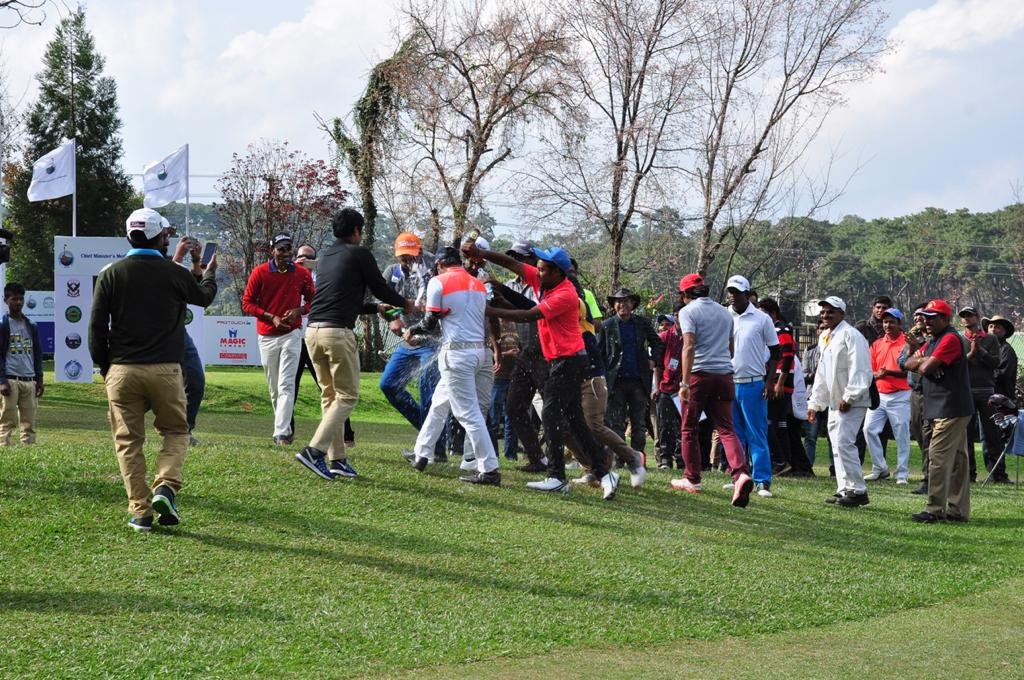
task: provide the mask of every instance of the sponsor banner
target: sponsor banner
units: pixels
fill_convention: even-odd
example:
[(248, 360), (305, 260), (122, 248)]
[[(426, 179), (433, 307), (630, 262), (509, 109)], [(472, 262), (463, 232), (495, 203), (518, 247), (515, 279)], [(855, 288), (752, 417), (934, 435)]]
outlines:
[[(130, 246), (125, 238), (113, 237), (82, 237), (58, 236), (55, 239), (54, 258), (54, 271), (56, 276), (64, 275), (97, 276), (105, 266), (123, 258)], [(60, 293), (59, 288), (56, 293)]]
[(260, 365), (258, 337), (256, 330), (256, 319), (252, 317), (218, 316), (205, 316), (204, 329), (206, 340), (206, 350), (204, 358), (207, 365), (246, 365), (251, 366)]
[(55, 381), (60, 382), (74, 382), (87, 383), (92, 382), (93, 366), (88, 349), (88, 328), (91, 310), (93, 287), (93, 275), (57, 275), (54, 280), (55, 288), (54, 295), (55, 305), (54, 328), (54, 361)]

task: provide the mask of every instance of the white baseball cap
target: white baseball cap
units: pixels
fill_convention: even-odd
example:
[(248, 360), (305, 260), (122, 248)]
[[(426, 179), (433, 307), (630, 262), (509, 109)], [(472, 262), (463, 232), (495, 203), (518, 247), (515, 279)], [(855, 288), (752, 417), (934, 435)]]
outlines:
[(152, 239), (161, 233), (168, 224), (166, 220), (158, 213), (154, 210), (147, 208), (142, 208), (136, 210), (130, 214), (126, 221), (127, 234), (129, 235), (134, 231), (141, 231), (147, 239)]
[(749, 292), (751, 288), (749, 281), (744, 277), (740, 275), (733, 275), (727, 280), (726, 289), (734, 289), (743, 292)]
[(829, 296), (819, 301), (819, 306), (829, 306), (842, 311), (845, 313), (847, 309), (845, 301), (841, 298), (837, 296)]
[(486, 239), (482, 237), (478, 237), (475, 242), (476, 247), (483, 251), (490, 251), (490, 244)]

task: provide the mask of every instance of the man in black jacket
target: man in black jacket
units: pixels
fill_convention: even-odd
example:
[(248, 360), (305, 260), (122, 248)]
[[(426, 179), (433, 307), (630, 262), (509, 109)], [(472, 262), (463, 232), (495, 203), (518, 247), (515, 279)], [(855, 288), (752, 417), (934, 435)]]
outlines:
[(607, 299), (616, 314), (601, 324), (600, 347), (606, 365), (609, 399), (607, 417), (609, 425), (620, 437), (624, 437), (627, 419), (631, 427), (630, 447), (641, 454), (645, 450), (649, 405), (654, 366), (662, 364), (664, 346), (652, 322), (645, 317), (632, 313), (640, 303), (640, 297), (627, 288), (621, 288)]
[[(169, 239), (163, 218), (154, 210), (145, 208), (134, 211), (127, 220), (127, 236), (132, 247), (124, 258), (107, 267), (97, 279), (90, 322), (89, 351), (104, 378), (116, 453), (129, 501), (130, 527), (137, 531), (151, 531), (155, 510), (161, 525), (175, 525), (180, 522), (175, 498), (182, 484), (182, 469), (189, 436), (181, 362), (185, 346), (185, 315), (188, 303), (207, 307), (216, 296), (216, 255), (211, 259), (198, 283), (190, 272), (166, 258)], [(146, 482), (146, 465), (143, 450), (145, 439), (145, 416), (148, 410), (155, 412), (154, 426), (164, 439), (157, 457), (152, 497)]]
[(987, 470), (993, 473), (993, 481), (1009, 482), (1004, 468), (1001, 475), (992, 469), (1001, 452), (1001, 438), (997, 427), (992, 419), (995, 410), (988, 405), (988, 400), (995, 392), (995, 372), (999, 365), (1000, 345), (998, 338), (985, 332), (981, 322), (981, 317), (974, 307), (967, 306), (961, 309), (958, 314), (964, 327), (964, 336), (970, 344), (967, 354), (970, 386), (975, 408), (974, 418), (968, 428), (970, 477), (972, 482), (976, 481), (975, 443), (981, 439), (983, 451), (983, 461)]

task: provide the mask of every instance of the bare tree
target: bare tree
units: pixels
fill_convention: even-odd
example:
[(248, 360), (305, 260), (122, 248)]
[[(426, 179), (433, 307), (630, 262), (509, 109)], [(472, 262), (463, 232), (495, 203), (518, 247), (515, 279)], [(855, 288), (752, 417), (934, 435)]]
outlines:
[(462, 235), (472, 208), (477, 204), (484, 181), (521, 146), (524, 126), (533, 117), (547, 116), (562, 87), (562, 77), (555, 65), (561, 63), (566, 46), (554, 17), (526, 1), (500, 3), (483, 0), (412, 0), (406, 10), (407, 33), (402, 52), (403, 75), (398, 79), (401, 113), (398, 133), (386, 158), (385, 172), (398, 200), (411, 198), (420, 206), (440, 207), (427, 198), (436, 192), (421, 189), (412, 197), (412, 187), (436, 186), (452, 219), (455, 238)]
[(560, 214), (572, 222), (583, 220), (601, 225), (612, 243), (611, 284), (617, 287), (622, 269), (622, 244), (627, 230), (639, 210), (663, 203), (666, 175), (662, 156), (665, 146), (679, 146), (679, 124), (692, 71), (690, 44), (693, 40), (684, 17), (689, 0), (560, 0), (555, 10), (573, 46), (572, 58), (566, 60), (569, 91), (553, 131), (540, 137), (544, 150), (542, 161), (525, 171), (541, 221)]
[(5, 29), (13, 28), (21, 24), (42, 25), (46, 18), (45, 6), (50, 4), (57, 6), (55, 0), (0, 0), (0, 28)]
[(850, 84), (866, 79), (877, 71), (880, 57), (888, 48), (883, 32), (882, 0), (726, 0), (698, 5), (690, 23), (698, 72), (688, 144), (680, 150), (687, 159), (679, 165), (701, 197), (698, 269), (704, 273), (736, 228), (770, 211), (778, 199), (777, 190), (786, 183), (829, 113), (844, 100), (844, 91)]

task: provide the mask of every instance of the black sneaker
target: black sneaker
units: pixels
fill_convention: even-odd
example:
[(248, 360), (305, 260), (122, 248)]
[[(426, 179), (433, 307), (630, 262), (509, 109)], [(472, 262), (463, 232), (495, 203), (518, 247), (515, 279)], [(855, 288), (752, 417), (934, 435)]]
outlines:
[(153, 519), (152, 515), (139, 518), (134, 517), (128, 520), (128, 526), (138, 532), (148, 532), (152, 531)]
[(315, 474), (328, 481), (333, 481), (334, 476), (328, 469), (325, 459), (326, 453), (310, 446), (306, 446), (294, 457), (298, 462)]
[(158, 515), (158, 524), (162, 526), (173, 526), (180, 524), (180, 517), (177, 510), (175, 502), (175, 494), (171, 488), (165, 485), (162, 485), (155, 490), (152, 502), (153, 508)]
[(843, 507), (856, 507), (869, 504), (868, 496), (866, 492), (864, 493), (848, 493), (837, 499), (836, 500), (836, 505)]
[(911, 519), (920, 523), (936, 523), (942, 518), (928, 511), (922, 511), (911, 516)]
[(347, 459), (341, 459), (339, 460), (332, 460), (330, 463), (329, 472), (335, 477), (353, 478), (359, 475), (354, 468), (348, 463)]
[[(462, 482), (479, 485), (489, 485), (500, 486), (501, 480), (501, 476), (499, 471), (495, 470), (490, 472), (480, 472), (471, 476), (463, 476), (459, 478)], [(427, 459), (420, 459), (425, 461)]]

